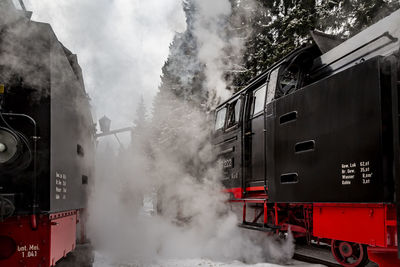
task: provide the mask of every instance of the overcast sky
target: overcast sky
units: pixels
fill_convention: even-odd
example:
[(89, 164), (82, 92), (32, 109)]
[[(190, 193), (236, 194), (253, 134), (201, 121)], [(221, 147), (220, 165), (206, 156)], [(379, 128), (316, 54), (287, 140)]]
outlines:
[(160, 82), (161, 68), (167, 58), (171, 41), (175, 32), (181, 32), (185, 30), (185, 20), (181, 0), (25, 0), (26, 9), (33, 11), (33, 20), (50, 23), (60, 41), (77, 56), (83, 71), (87, 91), (91, 97), (97, 119), (105, 114), (112, 119), (112, 128), (129, 126), (134, 119), (137, 104), (142, 94), (149, 111)]

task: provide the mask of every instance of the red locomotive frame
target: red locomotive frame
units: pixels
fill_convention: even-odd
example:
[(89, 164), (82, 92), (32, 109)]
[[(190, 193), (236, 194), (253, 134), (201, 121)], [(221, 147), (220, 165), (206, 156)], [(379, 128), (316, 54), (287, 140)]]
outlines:
[[(49, 214), (18, 216), (11, 217), (0, 223), (0, 257), (2, 266), (39, 266), (44, 267), (51, 266), (55, 266), (58, 261), (63, 258), (76, 247), (76, 242), (77, 232), (79, 232), (80, 242), (84, 242), (85, 238), (85, 227), (81, 216), (83, 210), (72, 210), (57, 213)], [(77, 226), (78, 222), (80, 225), (79, 230)]]
[[(225, 192), (233, 196), (228, 202), (233, 203), (242, 203), (242, 227), (247, 228), (261, 230), (260, 225), (253, 227), (256, 222), (261, 220), (266, 231), (273, 229), (276, 233), (286, 232), (290, 229), (295, 239), (305, 238), (309, 242), (313, 241), (317, 243), (321, 242), (330, 244), (332, 253), (336, 260), (344, 266), (358, 266), (368, 253), (369, 259), (379, 264), (380, 267), (400, 266), (400, 261), (397, 256), (397, 251), (398, 242), (397, 237), (396, 208), (394, 204), (358, 203), (312, 203), (308, 204), (284, 203), (268, 203), (268, 196), (265, 192), (263, 187), (247, 187), (245, 199), (242, 188), (225, 189)], [(263, 209), (247, 207), (254, 203), (262, 204)], [(347, 257), (357, 258), (357, 261), (350, 264), (346, 262)], [(296, 217), (295, 212), (303, 215), (299, 218)]]

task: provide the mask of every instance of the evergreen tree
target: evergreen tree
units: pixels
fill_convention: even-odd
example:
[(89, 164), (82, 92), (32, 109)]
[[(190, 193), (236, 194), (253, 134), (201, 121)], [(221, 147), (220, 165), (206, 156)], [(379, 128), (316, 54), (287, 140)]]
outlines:
[(136, 110), (136, 116), (134, 120), (135, 128), (139, 130), (145, 128), (146, 120), (146, 108), (144, 102), (143, 96), (141, 96), (138, 106)]
[(316, 11), (316, 5), (315, 0), (293, 1), (287, 1), (276, 0), (272, 1), (257, 1), (257, 8), (252, 13), (252, 19), (248, 21), (252, 30), (251, 34), (246, 43), (246, 49), (243, 58), (243, 65), (248, 71), (240, 74), (236, 77), (235, 81), (239, 87), (247, 84), (250, 80), (259, 74), (281, 58), (303, 44), (309, 42), (309, 32), (316, 27), (317, 19), (315, 15)]
[(397, 0), (338, 0), (334, 1), (322, 1), (318, 7), (319, 27), (322, 29), (327, 30), (342, 37), (349, 37), (354, 35), (370, 25), (385, 17), (400, 7), (400, 2)]
[(332, 0), (328, 1), (308, 0), (301, 1), (297, 0), (276, 0), (268, 1), (256, 0), (257, 8), (252, 10), (250, 19), (244, 21), (252, 30), (251, 34), (247, 40), (242, 64), (245, 71), (237, 74), (234, 78), (235, 88), (240, 89), (250, 81), (254, 77), (264, 71), (275, 62), (282, 58), (290, 52), (304, 44), (312, 42), (309, 33), (312, 30), (317, 29), (342, 38), (347, 38), (357, 33), (366, 27), (378, 21), (400, 7), (400, 2), (396, 0)]
[(150, 154), (148, 141), (147, 135), (149, 130), (148, 123), (146, 117), (146, 105), (145, 107), (143, 96), (141, 96), (136, 111), (136, 113), (134, 121), (134, 126), (131, 133), (131, 142), (130, 147), (132, 150), (141, 151), (142, 155), (144, 156), (148, 156)]

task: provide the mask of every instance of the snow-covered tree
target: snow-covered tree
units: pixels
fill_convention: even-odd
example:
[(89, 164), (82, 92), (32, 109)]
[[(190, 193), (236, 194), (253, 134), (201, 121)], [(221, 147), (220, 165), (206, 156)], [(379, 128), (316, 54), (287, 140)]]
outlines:
[(137, 107), (134, 121), (135, 129), (141, 129), (145, 127), (146, 123), (146, 108), (144, 102), (143, 96), (141, 96), (140, 100)]
[[(255, 0), (257, 8), (250, 11), (251, 16), (246, 20), (242, 20), (251, 30), (251, 34), (247, 40), (242, 62), (244, 71), (236, 74), (233, 80), (237, 90), (248, 83), (249, 80), (264, 71), (275, 62), (303, 44), (307, 43), (311, 43), (309, 32), (315, 29), (336, 35), (342, 38), (346, 38), (353, 35), (399, 8), (400, 4), (399, 0), (331, 0), (327, 1), (315, 0), (275, 0), (267, 1)], [(250, 1), (239, 1), (245, 3)]]

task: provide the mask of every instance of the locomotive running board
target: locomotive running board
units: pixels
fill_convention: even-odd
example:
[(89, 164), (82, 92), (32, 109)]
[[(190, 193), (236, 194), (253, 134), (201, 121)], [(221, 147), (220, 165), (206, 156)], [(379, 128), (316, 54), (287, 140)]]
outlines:
[(238, 227), (246, 229), (255, 230), (265, 232), (272, 232), (277, 230), (281, 228), (280, 227), (270, 226), (257, 223), (253, 223), (245, 222), (247, 223), (242, 223), (238, 224)]

